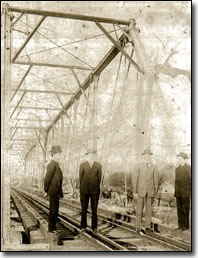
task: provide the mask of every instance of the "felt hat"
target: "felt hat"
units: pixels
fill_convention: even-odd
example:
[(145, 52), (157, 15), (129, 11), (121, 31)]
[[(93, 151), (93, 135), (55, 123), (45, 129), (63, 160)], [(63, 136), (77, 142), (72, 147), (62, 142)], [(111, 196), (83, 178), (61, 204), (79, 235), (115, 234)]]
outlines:
[(50, 152), (53, 153), (61, 153), (62, 151), (59, 145), (53, 145), (51, 148)]
[(146, 148), (142, 154), (143, 155), (147, 154), (152, 155), (153, 155), (153, 154), (149, 148), (147, 148), (147, 150)]
[(176, 156), (178, 157), (182, 157), (184, 159), (189, 159), (188, 155), (186, 153), (182, 152), (181, 152)]
[(90, 148), (86, 150), (88, 151), (84, 154), (87, 155), (93, 153), (94, 153), (98, 152), (93, 148)]

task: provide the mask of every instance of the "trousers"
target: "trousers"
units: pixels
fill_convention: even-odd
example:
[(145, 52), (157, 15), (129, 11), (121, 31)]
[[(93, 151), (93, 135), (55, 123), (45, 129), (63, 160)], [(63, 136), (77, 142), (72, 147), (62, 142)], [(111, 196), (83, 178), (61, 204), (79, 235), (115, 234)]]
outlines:
[(176, 197), (177, 210), (178, 220), (178, 228), (183, 229), (189, 229), (189, 215), (190, 201), (190, 197)]
[(51, 232), (55, 230), (56, 230), (56, 223), (58, 218), (59, 202), (59, 197), (53, 196), (49, 196), (49, 218), (48, 227), (48, 231)]
[(86, 228), (87, 226), (87, 212), (89, 201), (90, 198), (91, 200), (91, 209), (92, 213), (91, 224), (92, 231), (93, 230), (97, 229), (97, 225), (98, 221), (97, 216), (97, 209), (99, 197), (99, 193), (93, 193), (89, 194), (85, 193), (81, 193), (80, 198), (82, 211), (81, 218), (81, 228)]
[(142, 226), (143, 209), (145, 205), (145, 228), (149, 228), (151, 227), (152, 213), (152, 206), (154, 199), (153, 197), (149, 197), (145, 196), (147, 197), (138, 197), (137, 201), (136, 212), (136, 228), (140, 229)]

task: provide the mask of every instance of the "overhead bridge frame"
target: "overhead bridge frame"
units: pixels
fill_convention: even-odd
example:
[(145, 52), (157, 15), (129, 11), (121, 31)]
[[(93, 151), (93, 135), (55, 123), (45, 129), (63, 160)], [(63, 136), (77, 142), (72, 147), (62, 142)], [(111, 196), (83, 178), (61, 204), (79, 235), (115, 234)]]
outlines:
[[(42, 144), (43, 153), (45, 162), (46, 155), (47, 135), (53, 126), (67, 111), (92, 83), (95, 77), (100, 75), (100, 74), (120, 52), (125, 56), (138, 72), (144, 74), (144, 69), (137, 64), (125, 51), (123, 47), (127, 42), (130, 42), (125, 31), (117, 41), (113, 39), (109, 32), (107, 32), (101, 23), (113, 24), (115, 26), (126, 25), (131, 31), (135, 30), (135, 20), (133, 19), (128, 21), (124, 20), (75, 14), (32, 9), (21, 8), (9, 6), (8, 4), (3, 4), (2, 20), (3, 40), (2, 77), (2, 97), (1, 101), (2, 127), (2, 140), (4, 143), (1, 147), (3, 157), (2, 160), (2, 199), (3, 212), (2, 217), (3, 222), (2, 233), (2, 245), (9, 245), (10, 237), (10, 184), (9, 180), (10, 176), (9, 155), (19, 155), (25, 153), (19, 149), (20, 152), (11, 152), (10, 147), (16, 141), (23, 141), (22, 139), (13, 138), (18, 128), (25, 129), (16, 125), (12, 127), (16, 130), (10, 135), (11, 128), (8, 122), (12, 117), (18, 108), (19, 110), (17, 116), (12, 120), (16, 120), (21, 110), (25, 108), (42, 109), (42, 108), (28, 106), (30, 107), (18, 106), (27, 92), (42, 93), (52, 93), (59, 99), (57, 94), (69, 94), (65, 92), (30, 90), (24, 90), (20, 88), (33, 66), (56, 67), (66, 69), (70, 69), (74, 75), (74, 69), (90, 70), (90, 74), (81, 85), (78, 85), (79, 89), (74, 93), (66, 104), (62, 103), (58, 113), (54, 119), (49, 116), (51, 122), (45, 131), (44, 144)], [(84, 21), (94, 22), (114, 45), (94, 69), (90, 69), (90, 67), (72, 66), (61, 64), (56, 64), (40, 62), (24, 62), (16, 60), (20, 54), (47, 17), (62, 18)], [(28, 34), (26, 39), (13, 58), (11, 60), (11, 30), (24, 14), (28, 14), (41, 16), (40, 20), (33, 30)], [(29, 66), (22, 79), (18, 85), (12, 96), (10, 94), (12, 90), (10, 87), (11, 73), (10, 75), (11, 63), (17, 65), (25, 65)], [(11, 115), (10, 114), (10, 100), (13, 100), (18, 91), (23, 91), (22, 97), (16, 105)], [(12, 23), (13, 17), (12, 12), (20, 13), (19, 17)], [(36, 143), (34, 142), (26, 153), (25, 158), (35, 146)], [(53, 109), (50, 107), (45, 107), (46, 113), (49, 109)], [(37, 134), (37, 136), (36, 142), (41, 142)], [(26, 129), (37, 129), (32, 127), (26, 127)], [(19, 118), (17, 122), (21, 119)], [(28, 141), (28, 139), (23, 140)]]

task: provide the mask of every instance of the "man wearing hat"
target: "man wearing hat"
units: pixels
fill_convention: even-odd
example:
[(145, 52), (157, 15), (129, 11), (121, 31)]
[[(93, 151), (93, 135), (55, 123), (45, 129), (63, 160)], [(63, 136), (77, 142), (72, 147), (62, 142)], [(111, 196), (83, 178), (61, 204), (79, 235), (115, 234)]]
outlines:
[[(156, 195), (158, 191), (159, 183), (159, 175), (156, 166), (155, 167), (152, 163), (152, 159), (151, 158), (153, 154), (149, 148), (146, 148), (142, 154), (144, 159), (145, 160), (141, 163), (136, 165), (133, 172), (132, 177), (132, 182), (134, 195), (137, 199), (136, 214), (136, 231), (141, 234), (145, 234), (145, 231), (149, 231), (152, 232), (151, 226), (152, 214), (152, 206), (154, 198)], [(145, 205), (145, 230), (142, 226), (142, 223), (143, 209)]]
[(87, 159), (85, 162), (81, 163), (79, 171), (80, 194), (80, 198), (82, 210), (81, 219), (81, 228), (83, 232), (86, 229), (87, 225), (87, 212), (89, 201), (90, 198), (91, 200), (91, 207), (92, 213), (91, 228), (93, 232), (97, 232), (97, 209), (100, 192), (100, 187), (102, 172), (101, 164), (95, 161), (95, 156), (96, 150), (92, 149), (88, 149), (86, 153), (85, 152), (86, 158)]
[(189, 210), (190, 206), (191, 188), (191, 168), (186, 162), (189, 158), (187, 154), (183, 152), (181, 152), (177, 155), (178, 159), (178, 165), (179, 165), (175, 170), (175, 194), (177, 207), (178, 223), (178, 230), (180, 230), (184, 231), (189, 229)]
[(60, 196), (61, 198), (63, 197), (62, 186), (63, 177), (61, 169), (59, 165), (61, 158), (61, 151), (62, 153), (60, 146), (56, 145), (55, 145), (51, 147), (51, 160), (47, 167), (47, 171), (46, 175), (44, 179), (44, 189), (47, 194), (49, 197), (49, 204), (50, 208), (49, 212), (49, 216), (48, 231), (52, 233), (56, 233), (56, 224), (58, 216), (59, 204), (59, 200)]

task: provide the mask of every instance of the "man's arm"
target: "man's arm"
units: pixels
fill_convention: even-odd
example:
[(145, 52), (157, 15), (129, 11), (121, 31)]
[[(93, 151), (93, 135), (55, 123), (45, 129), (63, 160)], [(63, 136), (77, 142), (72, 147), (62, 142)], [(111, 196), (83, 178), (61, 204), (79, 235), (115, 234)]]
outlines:
[(81, 182), (83, 177), (84, 171), (83, 164), (80, 165), (79, 174), (79, 182), (81, 186)]
[(55, 169), (55, 165), (54, 163), (50, 163), (49, 165), (48, 163), (47, 169), (47, 173), (44, 179), (44, 188), (45, 192), (48, 192), (49, 187), (54, 174)]
[(133, 189), (133, 193), (137, 193), (137, 189), (139, 174), (139, 167), (137, 164), (134, 168), (132, 175), (132, 181)]
[(101, 183), (102, 173), (102, 169), (101, 165), (99, 165), (98, 172), (99, 185)]
[(156, 169), (158, 168), (154, 168), (154, 182), (155, 194), (157, 194), (159, 187), (159, 183), (160, 179), (158, 170)]

